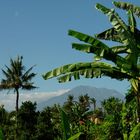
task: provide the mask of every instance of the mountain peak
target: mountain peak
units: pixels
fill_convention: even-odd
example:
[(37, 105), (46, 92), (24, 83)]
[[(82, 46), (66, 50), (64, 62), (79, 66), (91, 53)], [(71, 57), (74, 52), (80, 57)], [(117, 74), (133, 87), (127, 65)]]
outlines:
[(124, 99), (124, 95), (123, 95), (117, 91), (112, 89), (102, 88), (98, 88), (90, 86), (82, 85), (75, 87), (72, 89), (63, 94), (56, 97), (53, 97), (48, 100), (44, 102), (42, 102), (38, 104), (38, 108), (39, 110), (42, 109), (47, 106), (53, 106), (54, 104), (58, 104), (63, 105), (64, 103), (67, 99), (69, 95), (73, 95), (75, 100), (78, 100), (78, 97), (81, 95), (89, 94), (87, 95), (91, 98), (95, 98), (97, 103), (97, 105), (101, 106), (100, 105), (101, 101), (110, 97), (115, 97), (123, 100)]

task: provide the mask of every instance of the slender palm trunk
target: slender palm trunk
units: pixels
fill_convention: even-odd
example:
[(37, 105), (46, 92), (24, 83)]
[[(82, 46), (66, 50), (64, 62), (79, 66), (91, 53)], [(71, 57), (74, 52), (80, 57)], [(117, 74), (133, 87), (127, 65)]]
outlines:
[(93, 104), (94, 108), (94, 112), (96, 109), (96, 100)]
[(140, 95), (138, 95), (137, 98), (137, 121), (139, 124), (140, 120)]
[(16, 90), (16, 131), (15, 140), (18, 140), (18, 111), (19, 107), (18, 109), (19, 96), (19, 90), (18, 89), (14, 89)]
[(20, 90), (16, 89), (16, 113), (18, 113), (18, 107), (19, 95), (19, 91)]
[(137, 90), (134, 90), (135, 97), (136, 105), (136, 112), (137, 120), (136, 120), (138, 124), (140, 121), (140, 81), (138, 81)]
[(137, 108), (137, 123), (139, 123), (140, 121), (140, 80), (138, 83), (137, 92), (135, 92), (136, 96), (136, 100)]

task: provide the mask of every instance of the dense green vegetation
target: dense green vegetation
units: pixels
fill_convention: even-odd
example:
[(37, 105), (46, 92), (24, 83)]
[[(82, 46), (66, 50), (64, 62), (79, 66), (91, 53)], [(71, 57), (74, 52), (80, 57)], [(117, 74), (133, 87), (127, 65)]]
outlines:
[(5, 110), (4, 106), (0, 106), (0, 135), (0, 139), (13, 140), (17, 139), (18, 140), (42, 140), (46, 139), (53, 140), (93, 140), (91, 139), (100, 140), (121, 140), (134, 139), (138, 140), (139, 134), (139, 124), (135, 120), (136, 116), (137, 116), (135, 99), (132, 95), (130, 90), (126, 97), (126, 102), (123, 101), (117, 98), (111, 97), (101, 102), (101, 106), (99, 107), (96, 106), (96, 99), (90, 98), (87, 94), (79, 96), (78, 100), (74, 100), (74, 97), (71, 95), (68, 96), (66, 102), (61, 107), (59, 104), (55, 104), (51, 107), (47, 106), (43, 110), (39, 111), (37, 109), (37, 104), (30, 101), (23, 102), (18, 111), (19, 112), (13, 111), (9, 112)]
[[(33, 66), (26, 71), (24, 66), (22, 63), (22, 57), (19, 57), (15, 60), (10, 59), (10, 67), (6, 66), (6, 70), (2, 70), (5, 78), (1, 80), (0, 87), (1, 90), (13, 90), (16, 94), (16, 110), (8, 113), (2, 105), (0, 108), (0, 139), (13, 140), (46, 140), (44, 139), (53, 140), (96, 140), (140, 140), (140, 65), (139, 59), (140, 55), (140, 43), (139, 39), (140, 31), (138, 30), (135, 16), (140, 17), (140, 8), (129, 3), (119, 2), (112, 2), (116, 7), (127, 11), (128, 23), (125, 23), (114, 9), (110, 9), (100, 4), (96, 4), (96, 8), (104, 14), (108, 16), (112, 27), (94, 36), (87, 35), (73, 30), (70, 30), (68, 34), (85, 43), (83, 44), (77, 43), (73, 43), (72, 46), (74, 49), (88, 53), (93, 53), (95, 61), (89, 62), (78, 63), (65, 65), (50, 71), (44, 74), (43, 78), (47, 80), (48, 78), (58, 77), (59, 82), (65, 82), (73, 80), (71, 79), (78, 80), (82, 75), (86, 78), (96, 78), (106, 76), (120, 80), (127, 79), (130, 83), (131, 87), (126, 96), (126, 100), (122, 101), (116, 98), (112, 97), (101, 102), (101, 107), (96, 107), (96, 99), (90, 98), (87, 94), (79, 96), (78, 102), (74, 97), (70, 95), (64, 105), (54, 104), (54, 106), (45, 108), (41, 111), (36, 111), (37, 104), (30, 101), (23, 102), (19, 109), (18, 105), (19, 95), (19, 90), (22, 89), (30, 90), (36, 88), (31, 80), (37, 74), (31, 73)], [(110, 47), (100, 40), (116, 41), (119, 45)]]
[(16, 120), (16, 111), (7, 112), (2, 105), (0, 108), (0, 127), (2, 131), (4, 139), (10, 140), (14, 140), (15, 138), (17, 128), (16, 123), (18, 121), (18, 135), (16, 136), (18, 140), (42, 140), (46, 139), (51, 140), (60, 140), (69, 139), (73, 139), (72, 136), (79, 137), (80, 140), (102, 139), (106, 139), (110, 140), (115, 139), (123, 139), (123, 127), (121, 122), (122, 110), (122, 105), (123, 105), (122, 101), (116, 98), (112, 97), (103, 101), (101, 106), (99, 109), (98, 107), (94, 108), (93, 101), (87, 94), (80, 96), (78, 100), (74, 100), (74, 96), (69, 96), (63, 106), (58, 105), (54, 104), (54, 106), (50, 107), (46, 107), (41, 111), (36, 111), (37, 104), (30, 101), (23, 102), (19, 109), (18, 115)]

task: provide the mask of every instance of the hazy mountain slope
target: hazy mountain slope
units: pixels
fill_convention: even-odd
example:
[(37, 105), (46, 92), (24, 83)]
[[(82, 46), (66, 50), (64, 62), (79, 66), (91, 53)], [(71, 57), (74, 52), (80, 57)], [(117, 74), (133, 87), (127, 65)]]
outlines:
[(46, 101), (42, 102), (38, 104), (38, 109), (40, 110), (47, 106), (51, 106), (55, 104), (58, 104), (63, 105), (63, 104), (67, 99), (68, 95), (73, 95), (75, 100), (77, 100), (80, 95), (83, 95), (88, 94), (89, 97), (94, 97), (96, 99), (97, 105), (98, 106), (99, 106), (101, 101), (103, 101), (103, 100), (113, 96), (118, 98), (120, 99), (124, 99), (124, 95), (123, 95), (120, 93), (116, 91), (111, 89), (101, 88), (97, 88), (89, 86), (79, 86), (77, 87), (76, 87), (65, 93), (61, 95), (56, 97), (52, 97), (52, 98)]

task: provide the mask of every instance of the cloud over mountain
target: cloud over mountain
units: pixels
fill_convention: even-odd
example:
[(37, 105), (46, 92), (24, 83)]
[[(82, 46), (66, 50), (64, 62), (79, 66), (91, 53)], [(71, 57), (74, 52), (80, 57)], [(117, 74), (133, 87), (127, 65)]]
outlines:
[[(37, 102), (37, 104), (41, 102), (49, 100), (50, 98), (58, 96), (64, 94), (64, 93), (69, 91), (69, 89), (64, 89), (60, 90), (52, 92), (33, 92), (21, 93), (19, 99), (19, 106), (23, 103), (21, 102), (28, 101)], [(15, 110), (16, 94), (9, 93), (11, 94), (4, 93), (0, 93), (0, 105), (4, 105), (5, 109), (9, 111), (14, 110)]]

